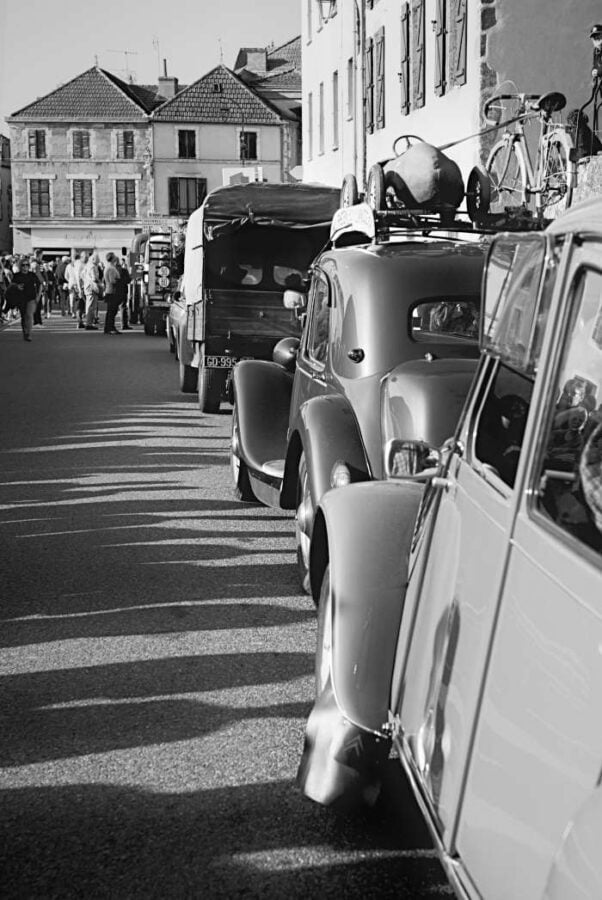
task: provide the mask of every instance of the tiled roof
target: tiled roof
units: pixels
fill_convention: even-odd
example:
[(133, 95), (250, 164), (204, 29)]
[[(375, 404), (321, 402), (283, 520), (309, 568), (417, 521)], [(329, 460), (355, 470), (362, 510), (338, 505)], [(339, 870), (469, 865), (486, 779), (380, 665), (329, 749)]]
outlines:
[(124, 121), (145, 120), (150, 108), (138, 93), (132, 89), (137, 86), (127, 84), (112, 74), (98, 67), (93, 67), (53, 91), (14, 113), (10, 118), (21, 118), (35, 120), (77, 120)]
[(280, 47), (268, 51), (268, 74), (276, 74), (276, 70), (289, 69), (296, 69), (301, 75), (301, 39), (299, 35)]
[[(226, 66), (219, 65), (197, 81), (157, 108), (153, 113), (153, 120), (174, 121), (212, 122), (240, 124), (243, 115), (245, 124), (278, 124), (283, 117), (266, 101), (261, 98)], [(221, 85), (222, 91), (215, 91), (215, 85)]]

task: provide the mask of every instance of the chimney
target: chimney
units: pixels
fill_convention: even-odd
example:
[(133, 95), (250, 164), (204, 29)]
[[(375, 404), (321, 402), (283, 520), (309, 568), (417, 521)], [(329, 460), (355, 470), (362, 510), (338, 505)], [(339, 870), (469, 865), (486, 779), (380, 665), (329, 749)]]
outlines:
[(178, 92), (178, 79), (173, 76), (168, 76), (167, 71), (167, 60), (163, 58), (163, 74), (158, 79), (158, 92), (167, 99), (173, 98)]
[(246, 48), (246, 62), (245, 67), (247, 70), (259, 75), (266, 74), (267, 70), (267, 53), (265, 49), (260, 49)]

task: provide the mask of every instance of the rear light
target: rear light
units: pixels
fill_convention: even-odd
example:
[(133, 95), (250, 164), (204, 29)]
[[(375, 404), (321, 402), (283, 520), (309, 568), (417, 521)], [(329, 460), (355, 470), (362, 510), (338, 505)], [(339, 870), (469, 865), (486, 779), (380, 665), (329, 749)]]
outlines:
[(347, 465), (342, 460), (337, 460), (333, 466), (330, 477), (330, 484), (332, 488), (344, 487), (351, 483), (351, 474)]

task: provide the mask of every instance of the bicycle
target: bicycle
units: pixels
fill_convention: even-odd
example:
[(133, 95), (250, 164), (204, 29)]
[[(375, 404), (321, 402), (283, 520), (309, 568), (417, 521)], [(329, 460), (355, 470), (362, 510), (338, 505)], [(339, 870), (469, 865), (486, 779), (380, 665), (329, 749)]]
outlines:
[[(576, 176), (575, 165), (572, 158), (573, 143), (564, 126), (551, 118), (566, 105), (566, 97), (558, 91), (537, 95), (515, 92), (511, 94), (499, 94), (492, 97), (485, 103), (483, 112), (486, 120), (499, 126), (514, 125), (513, 130), (506, 130), (498, 142), (493, 146), (486, 163), (490, 191), (489, 208), (493, 214), (523, 206), (534, 210), (541, 217), (546, 210), (557, 214), (570, 206)], [(524, 126), (526, 121), (539, 119), (539, 132), (535, 167), (532, 161)], [(500, 123), (499, 118), (491, 116), (491, 109), (504, 101), (518, 102), (517, 114)], [(504, 107), (498, 105), (498, 112)]]

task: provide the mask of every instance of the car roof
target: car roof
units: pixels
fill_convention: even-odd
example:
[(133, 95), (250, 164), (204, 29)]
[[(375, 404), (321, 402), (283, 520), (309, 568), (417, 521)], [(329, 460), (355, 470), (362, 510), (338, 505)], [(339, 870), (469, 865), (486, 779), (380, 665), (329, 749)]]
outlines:
[(547, 228), (547, 232), (553, 234), (588, 232), (602, 232), (602, 198), (594, 197), (577, 204), (560, 216)]
[(407, 236), (384, 242), (371, 242), (344, 247), (339, 246), (325, 250), (317, 262), (325, 261), (331, 257), (335, 262), (339, 259), (345, 261), (345, 266), (374, 267), (381, 269), (404, 270), (422, 268), (425, 263), (436, 265), (438, 259), (443, 263), (458, 260), (451, 265), (462, 265), (469, 260), (479, 260), (479, 265), (488, 249), (489, 239), (469, 240), (452, 240), (445, 238), (417, 235)]

